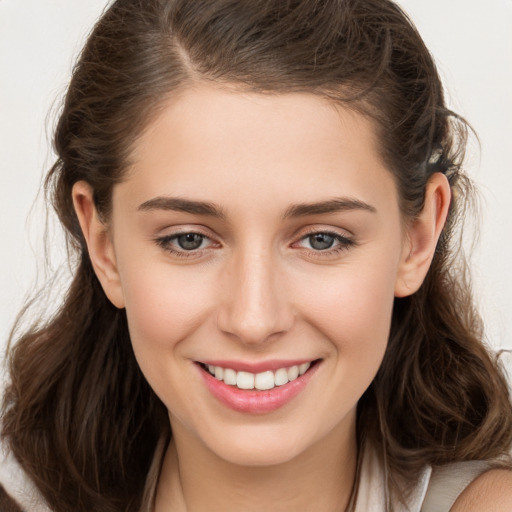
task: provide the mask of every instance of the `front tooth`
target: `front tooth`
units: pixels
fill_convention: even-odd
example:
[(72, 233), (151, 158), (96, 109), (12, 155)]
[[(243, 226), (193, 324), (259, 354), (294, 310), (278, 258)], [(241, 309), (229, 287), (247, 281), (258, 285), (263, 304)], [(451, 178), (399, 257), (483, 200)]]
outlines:
[(275, 373), (275, 384), (276, 386), (280, 386), (288, 383), (289, 382), (288, 377), (288, 373), (286, 368), (280, 368), (282, 369), (278, 369)]
[(275, 385), (274, 380), (274, 373), (271, 371), (266, 371), (261, 373), (256, 374), (254, 383), (254, 387), (259, 390), (268, 390), (274, 388)]
[(214, 369), (215, 378), (219, 380), (223, 380), (224, 372), (223, 368), (218, 366), (217, 365)]
[(236, 384), (238, 388), (243, 389), (254, 389), (254, 382), (255, 378), (254, 374), (247, 372), (246, 372), (241, 371), (237, 372)]
[(225, 369), (224, 372), (224, 379), (225, 384), (232, 385), (236, 385), (237, 383), (237, 376), (235, 371), (231, 369)]
[(310, 367), (310, 363), (308, 362), (309, 363), (304, 363), (299, 366), (299, 375), (303, 375), (309, 368)]
[(295, 366), (290, 367), (287, 372), (288, 380), (291, 381), (295, 380), (299, 375), (299, 368), (296, 364)]

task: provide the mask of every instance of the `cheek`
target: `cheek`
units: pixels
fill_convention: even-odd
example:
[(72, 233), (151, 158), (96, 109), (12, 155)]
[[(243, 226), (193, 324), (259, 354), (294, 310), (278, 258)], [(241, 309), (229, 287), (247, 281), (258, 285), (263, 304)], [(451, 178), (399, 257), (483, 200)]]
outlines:
[(207, 285), (208, 281), (200, 278), (191, 279), (189, 274), (165, 264), (153, 263), (147, 266), (135, 263), (134, 265), (125, 265), (121, 272), (121, 278), (131, 339), (138, 357), (143, 355), (152, 359), (158, 358), (158, 352), (173, 350), (206, 319), (210, 309), (212, 293)]
[[(322, 292), (315, 299), (309, 291), (309, 300), (304, 299), (305, 309), (309, 315), (305, 321), (321, 334), (326, 356), (325, 363), (331, 376), (330, 383), (325, 392), (324, 399), (328, 404), (329, 416), (325, 418), (325, 425), (336, 425), (348, 411), (353, 409), (374, 378), (382, 362), (388, 342), (392, 310), (394, 301), (394, 280), (368, 266), (363, 274), (357, 274), (348, 270), (345, 275), (322, 288)], [(311, 413), (320, 415), (325, 408), (325, 403), (318, 402)]]
[(302, 309), (308, 317), (309, 323), (315, 324), (319, 330), (329, 332), (329, 339), (338, 339), (356, 343), (360, 345), (369, 337), (376, 342), (379, 337), (387, 341), (394, 298), (394, 288), (396, 273), (395, 259), (388, 262), (374, 262), (373, 264), (341, 267), (320, 279), (303, 276), (301, 290), (297, 290), (295, 295), (299, 296), (303, 305)]
[(335, 373), (344, 384), (344, 391), (347, 395), (360, 396), (373, 379), (380, 365), (388, 343), (392, 312), (394, 301), (394, 290), (400, 254), (398, 250), (379, 251), (364, 258), (347, 259), (345, 264), (336, 269), (330, 269), (320, 277), (302, 276), (300, 290), (296, 289), (294, 293), (301, 301), (306, 323), (321, 333), (326, 349), (336, 352), (332, 363), (336, 365)]
[(153, 264), (146, 267), (142, 265), (124, 266), (122, 274), (122, 280), (126, 311), (131, 341), (135, 356), (141, 370), (149, 384), (169, 410), (174, 410), (179, 417), (179, 411), (191, 411), (191, 415), (200, 414), (197, 405), (189, 402), (187, 370), (190, 362), (186, 355), (188, 341), (205, 321), (209, 315), (211, 295), (204, 279), (191, 279), (184, 273), (165, 265)]

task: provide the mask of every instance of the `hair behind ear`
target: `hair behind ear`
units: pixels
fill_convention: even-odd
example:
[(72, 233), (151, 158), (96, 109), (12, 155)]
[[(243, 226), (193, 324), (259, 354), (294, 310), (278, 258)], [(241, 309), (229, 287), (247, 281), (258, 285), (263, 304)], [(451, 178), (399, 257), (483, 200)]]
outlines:
[[(138, 512), (146, 476), (158, 438), (167, 424), (165, 409), (146, 382), (139, 369), (131, 347), (124, 310), (116, 309), (106, 297), (93, 271), (87, 254), (83, 253), (76, 275), (59, 313), (48, 325), (24, 335), (13, 349), (10, 359), (12, 382), (7, 389), (4, 403), (3, 436), (54, 512), (87, 512), (91, 510)], [(67, 492), (56, 492), (64, 487)]]
[[(408, 297), (396, 299), (389, 345), (381, 367), (371, 387), (361, 401), (360, 415), (370, 419), (368, 436), (384, 447), (387, 464), (397, 473), (408, 480), (425, 464), (443, 465), (450, 462), (505, 457), (512, 442), (512, 409), (506, 381), (495, 358), (491, 357), (481, 342), (482, 336), (481, 326), (473, 309), (469, 288), (461, 283), (462, 276), (452, 277), (447, 269), (441, 253), (435, 255), (430, 271), (418, 292)], [(377, 417), (372, 410), (372, 402), (376, 408)]]
[(9, 496), (2, 485), (0, 485), (0, 510), (3, 512), (23, 512), (19, 505)]

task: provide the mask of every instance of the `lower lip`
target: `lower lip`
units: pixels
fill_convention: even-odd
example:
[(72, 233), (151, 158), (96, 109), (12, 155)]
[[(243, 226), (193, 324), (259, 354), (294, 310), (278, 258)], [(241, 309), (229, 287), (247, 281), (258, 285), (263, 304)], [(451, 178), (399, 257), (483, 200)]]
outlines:
[(198, 365), (199, 370), (210, 392), (223, 404), (233, 410), (239, 412), (255, 414), (263, 414), (272, 412), (286, 405), (304, 389), (318, 369), (319, 364), (317, 363), (309, 368), (307, 372), (287, 384), (263, 391), (255, 390), (241, 390), (235, 386), (227, 385), (222, 381), (217, 379), (208, 372)]

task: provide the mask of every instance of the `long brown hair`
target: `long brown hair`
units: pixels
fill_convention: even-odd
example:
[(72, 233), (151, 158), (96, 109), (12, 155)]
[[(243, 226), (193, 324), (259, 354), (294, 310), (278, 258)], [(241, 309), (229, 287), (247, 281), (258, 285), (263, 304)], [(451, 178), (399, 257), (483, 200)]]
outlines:
[(461, 260), (457, 260), (457, 227), (471, 186), (461, 170), (467, 125), (447, 108), (433, 59), (407, 16), (390, 0), (117, 0), (102, 16), (90, 36), (74, 70), (55, 135), (57, 160), (46, 178), (46, 191), (66, 232), (75, 267), (74, 278), (57, 314), (18, 336), (10, 350), (11, 383), (4, 398), (3, 434), (14, 454), (54, 511), (135, 511), (140, 508), (144, 484), (158, 438), (170, 433), (165, 409), (142, 376), (132, 352), (125, 313), (109, 303), (93, 271), (71, 200), (71, 188), (80, 179), (91, 184), (98, 213), (108, 223), (113, 186), (122, 180), (134, 142), (172, 94), (201, 80), (267, 93), (310, 92), (352, 108), (371, 118), (378, 129), (381, 155), (396, 179), (404, 218), (413, 218), (422, 208), (427, 180), (435, 171), (447, 175), (453, 194), (449, 218), (424, 285), (414, 296), (396, 299), (388, 349), (378, 375), (358, 404), (358, 437), (379, 447), (388, 470), (390, 491), (396, 490), (395, 479), (414, 475), (424, 464), (441, 464), (462, 460), (494, 458), (504, 454), (512, 441), (512, 411), (503, 375), (482, 344), (482, 333)]

